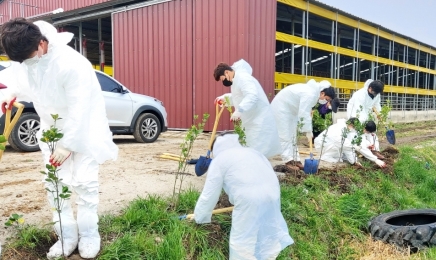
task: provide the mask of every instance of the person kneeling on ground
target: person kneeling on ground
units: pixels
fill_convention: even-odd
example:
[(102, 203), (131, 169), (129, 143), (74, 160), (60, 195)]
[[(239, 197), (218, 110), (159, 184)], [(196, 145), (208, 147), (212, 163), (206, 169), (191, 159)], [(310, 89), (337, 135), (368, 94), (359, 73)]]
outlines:
[(364, 134), (362, 139), (367, 142), (368, 142), (368, 148), (377, 158), (382, 160), (386, 158), (380, 153), (379, 141), (378, 138), (376, 134), (377, 127), (374, 121), (370, 120), (365, 123)]
[(267, 259), (275, 259), (284, 248), (294, 243), (289, 234), (288, 228), (281, 212), (280, 195), (280, 188), (278, 180), (269, 161), (260, 152), (248, 147), (241, 147), (236, 134), (227, 134), (217, 137), (212, 145), (213, 159), (209, 167), (204, 188), (195, 207), (194, 216), (196, 223), (211, 223), (212, 211), (217, 203), (222, 189), (228, 194), (229, 200), (234, 206), (229, 243), (230, 249), (230, 260)]
[(356, 137), (356, 131), (354, 126), (357, 122), (358, 118), (351, 118), (347, 121), (344, 119), (338, 119), (336, 124), (334, 124), (320, 134), (315, 140), (315, 148), (320, 154), (322, 149), (321, 159), (328, 162), (335, 163), (343, 161), (347, 161), (351, 164), (361, 165), (358, 161), (354, 151), (357, 151), (369, 160), (376, 163), (381, 168), (385, 167), (385, 163), (377, 158), (368, 148), (369, 144), (367, 141), (362, 138), (362, 143), (359, 145), (352, 144), (352, 140)]

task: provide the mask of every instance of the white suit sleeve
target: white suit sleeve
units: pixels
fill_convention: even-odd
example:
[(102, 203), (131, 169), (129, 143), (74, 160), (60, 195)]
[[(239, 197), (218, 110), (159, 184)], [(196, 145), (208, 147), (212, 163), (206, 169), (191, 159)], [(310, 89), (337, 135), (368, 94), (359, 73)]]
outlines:
[(301, 129), (302, 133), (308, 132), (312, 132), (312, 118), (311, 113), (313, 104), (312, 103), (313, 96), (311, 94), (307, 93), (307, 95), (300, 97), (299, 109), (298, 114), (298, 119), (296, 120), (300, 121), (300, 118), (303, 118), (303, 125)]
[(223, 174), (222, 169), (218, 166), (216, 161), (210, 164), (207, 175), (205, 185), (195, 207), (194, 216), (196, 223), (210, 223), (211, 221), (212, 211), (217, 203), (222, 190), (223, 184)]
[(243, 95), (243, 98), (239, 105), (237, 109), (239, 112), (244, 113), (252, 109), (256, 104), (259, 98), (258, 95), (257, 91), (256, 84), (252, 78), (245, 77), (241, 86), (240, 85), (240, 89)]
[(381, 100), (380, 95), (382, 94), (377, 95), (374, 99), (374, 106), (378, 113), (379, 112), (380, 114), (381, 108)]
[(59, 142), (68, 150), (76, 152), (82, 152), (86, 150), (88, 145), (85, 138), (81, 138), (81, 136), (86, 135), (90, 131), (89, 127), (88, 112), (92, 107), (92, 92), (88, 90), (89, 85), (88, 83), (92, 81), (92, 77), (96, 77), (95, 73), (91, 68), (87, 68), (84, 66), (79, 66), (63, 70), (58, 77), (62, 81), (61, 83), (65, 90), (67, 101), (68, 112), (66, 117), (62, 119), (65, 123), (62, 130), (64, 137)]
[(380, 147), (378, 137), (375, 133), (374, 135), (374, 140), (375, 138), (374, 143), (374, 150), (376, 151), (380, 151)]

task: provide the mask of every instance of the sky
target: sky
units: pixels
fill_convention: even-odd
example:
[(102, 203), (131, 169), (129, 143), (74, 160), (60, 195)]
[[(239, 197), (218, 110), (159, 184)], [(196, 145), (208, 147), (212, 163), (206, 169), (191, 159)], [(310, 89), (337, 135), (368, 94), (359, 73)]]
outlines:
[(316, 0), (318, 1), (346, 12), (363, 19), (367, 20), (404, 35), (432, 46), (436, 48), (436, 0)]

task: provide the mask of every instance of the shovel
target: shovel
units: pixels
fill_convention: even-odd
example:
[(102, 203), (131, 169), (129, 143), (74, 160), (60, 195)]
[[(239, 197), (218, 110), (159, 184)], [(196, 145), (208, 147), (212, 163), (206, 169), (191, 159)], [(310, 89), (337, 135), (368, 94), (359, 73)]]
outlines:
[(306, 174), (313, 174), (317, 172), (318, 168), (318, 160), (315, 160), (313, 156), (312, 148), (312, 144), (311, 139), (309, 139), (310, 157), (309, 159), (305, 159), (304, 165), (304, 169), (303, 169)]
[[(212, 211), (212, 214), (224, 213), (233, 211), (234, 207), (235, 206), (231, 206), (231, 207), (222, 208), (220, 209), (216, 209)], [(179, 216), (179, 219), (182, 220), (186, 219), (190, 220), (194, 219), (194, 214), (189, 214), (185, 215)]]
[[(17, 108), (17, 110), (12, 120), (11, 121), (12, 115), (11, 116), (12, 110), (11, 112), (12, 108), (8, 109), (6, 109), (6, 104), (2, 104), (1, 108), (3, 112), (5, 115), (5, 127), (3, 133), (4, 138), (5, 136), (5, 140), (8, 140), (8, 138), (18, 120), (21, 115), (24, 108), (24, 105), (13, 100), (13, 106)], [(0, 161), (1, 159), (4, 151), (0, 149)], [(0, 144), (5, 146), (6, 143), (0, 143)]]
[(219, 105), (217, 102), (216, 107), (216, 116), (212, 133), (211, 138), (209, 144), (209, 149), (207, 152), (206, 156), (200, 156), (200, 157), (197, 162), (195, 168), (195, 172), (197, 176), (201, 176), (205, 173), (206, 173), (211, 162), (210, 153), (212, 148), (212, 144), (214, 140), (220, 117), (225, 107), (225, 104), (223, 105), (219, 111)]

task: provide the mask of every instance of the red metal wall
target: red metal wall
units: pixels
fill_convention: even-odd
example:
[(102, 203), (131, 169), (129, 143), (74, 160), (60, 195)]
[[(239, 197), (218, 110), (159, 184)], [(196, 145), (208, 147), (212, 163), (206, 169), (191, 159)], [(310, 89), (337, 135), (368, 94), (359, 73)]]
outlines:
[[(220, 83), (215, 82), (212, 75), (215, 67), (219, 62), (226, 62), (230, 64), (242, 58), (249, 62), (253, 69), (253, 74), (260, 82), (267, 93), (274, 93), (274, 69), (276, 6), (276, 0), (177, 0), (121, 13), (113, 14), (114, 77), (136, 92), (150, 95), (163, 100), (168, 112), (169, 128), (188, 128), (192, 123), (193, 114), (211, 113), (211, 117), (206, 129), (211, 130), (214, 122), (215, 110), (213, 103), (216, 96), (231, 91)], [(225, 112), (220, 122), (219, 130), (232, 129), (229, 119), (229, 113)]]
[(63, 8), (65, 12), (68, 11), (85, 7), (106, 2), (110, 1), (112, 0), (11, 0), (4, 0), (0, 5), (0, 23), (4, 23), (12, 18), (21, 17), (27, 17), (36, 15), (52, 11), (59, 8)]

